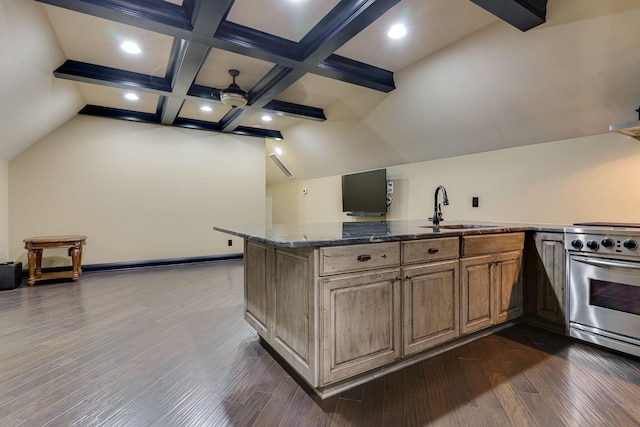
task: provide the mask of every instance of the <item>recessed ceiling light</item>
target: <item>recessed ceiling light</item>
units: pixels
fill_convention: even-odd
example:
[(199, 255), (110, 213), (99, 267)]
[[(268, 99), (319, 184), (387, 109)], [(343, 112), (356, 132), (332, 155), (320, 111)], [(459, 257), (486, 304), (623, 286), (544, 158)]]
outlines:
[(135, 43), (130, 41), (126, 41), (121, 44), (121, 49), (122, 49), (126, 52), (132, 54), (139, 54), (141, 51), (140, 47)]
[(272, 121), (272, 118), (271, 117), (267, 115), (263, 115), (261, 119), (262, 119), (262, 121), (268, 122)]
[(407, 34), (407, 30), (405, 26), (402, 24), (396, 24), (392, 26), (388, 32), (388, 36), (393, 39), (399, 39), (403, 37)]
[(283, 152), (281, 148), (280, 147), (276, 147), (275, 150), (275, 151), (278, 155), (282, 155)]
[(125, 93), (125, 98), (132, 101), (138, 100), (140, 98), (134, 93), (127, 93), (126, 95)]
[(206, 112), (210, 112), (212, 111), (212, 107), (205, 105), (206, 106), (201, 106), (201, 111)]

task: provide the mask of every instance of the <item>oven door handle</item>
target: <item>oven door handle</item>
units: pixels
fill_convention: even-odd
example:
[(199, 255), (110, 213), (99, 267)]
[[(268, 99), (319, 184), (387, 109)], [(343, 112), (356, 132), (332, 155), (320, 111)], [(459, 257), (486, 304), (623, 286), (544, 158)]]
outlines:
[(636, 269), (640, 270), (640, 263), (616, 262), (617, 261), (604, 260), (588, 258), (575, 258), (575, 260), (586, 264), (590, 264), (595, 266), (625, 268)]

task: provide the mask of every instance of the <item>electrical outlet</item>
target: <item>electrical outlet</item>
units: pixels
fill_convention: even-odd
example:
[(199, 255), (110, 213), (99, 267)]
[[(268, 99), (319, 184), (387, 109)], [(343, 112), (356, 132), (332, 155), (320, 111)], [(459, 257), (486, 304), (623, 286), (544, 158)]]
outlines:
[(472, 207), (479, 207), (479, 197), (472, 197)]
[(389, 194), (393, 194), (394, 190), (394, 185), (393, 181), (387, 181), (386, 186), (387, 184), (387, 193)]
[(228, 246), (232, 246), (233, 242), (230, 238), (228, 241)]

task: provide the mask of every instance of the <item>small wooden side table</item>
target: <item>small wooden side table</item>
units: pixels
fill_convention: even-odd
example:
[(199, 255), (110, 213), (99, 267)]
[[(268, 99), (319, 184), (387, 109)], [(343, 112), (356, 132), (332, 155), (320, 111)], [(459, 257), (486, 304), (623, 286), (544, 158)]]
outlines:
[[(61, 278), (72, 278), (75, 282), (82, 272), (81, 263), (82, 246), (86, 243), (86, 236), (80, 235), (65, 235), (63, 236), (47, 236), (35, 237), (24, 239), (25, 247), (28, 251), (28, 260), (29, 270), (28, 285), (33, 286), (36, 281), (43, 280)], [(42, 249), (68, 247), (72, 262), (72, 271), (67, 271), (42, 273), (41, 269), (42, 253)]]

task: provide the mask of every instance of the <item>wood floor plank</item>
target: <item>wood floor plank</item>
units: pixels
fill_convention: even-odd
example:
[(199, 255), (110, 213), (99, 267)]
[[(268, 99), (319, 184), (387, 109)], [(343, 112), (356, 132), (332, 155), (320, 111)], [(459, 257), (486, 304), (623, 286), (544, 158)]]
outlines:
[(0, 425), (5, 426), (242, 426), (502, 426), (640, 426), (640, 360), (520, 324), (341, 393), (323, 401), (280, 365), (262, 345), (258, 336), (243, 319), (243, 262), (234, 261), (120, 271), (85, 273), (78, 282), (53, 283), (0, 292)]

